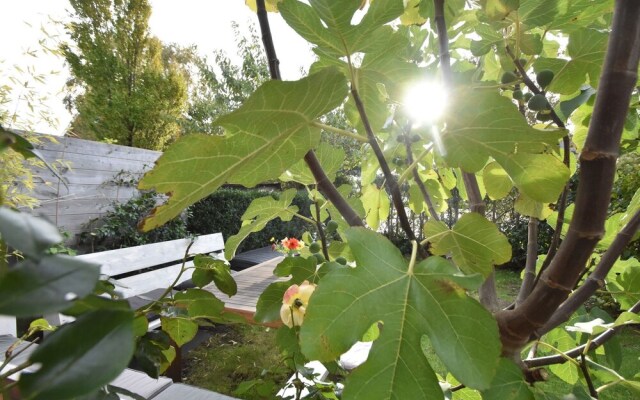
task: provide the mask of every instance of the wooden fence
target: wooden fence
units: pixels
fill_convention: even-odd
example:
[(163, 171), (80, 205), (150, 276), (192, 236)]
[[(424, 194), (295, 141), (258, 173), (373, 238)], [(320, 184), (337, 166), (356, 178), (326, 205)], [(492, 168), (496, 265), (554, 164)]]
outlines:
[(109, 144), (66, 137), (56, 138), (57, 144), (45, 139), (39, 149), (48, 162), (57, 166), (60, 173), (67, 182), (67, 187), (48, 170), (38, 170), (35, 180), (35, 197), (40, 200), (41, 205), (33, 210), (34, 214), (44, 216), (57, 225), (60, 230), (70, 233), (72, 243), (75, 235), (85, 230), (84, 226), (91, 220), (99, 217), (108, 211), (115, 202), (124, 202), (138, 194), (135, 185), (144, 172), (152, 168), (161, 152)]

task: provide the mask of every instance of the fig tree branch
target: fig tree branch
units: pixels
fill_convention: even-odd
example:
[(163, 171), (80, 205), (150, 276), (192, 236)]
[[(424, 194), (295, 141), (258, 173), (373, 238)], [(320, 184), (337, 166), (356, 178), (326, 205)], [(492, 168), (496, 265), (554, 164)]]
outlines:
[[(420, 190), (421, 193), (426, 204), (430, 215), (434, 220), (438, 221), (440, 220), (434, 207), (432, 202), (431, 197), (427, 191), (425, 186), (420, 177), (418, 172), (415, 166), (412, 170), (413, 177)], [(411, 146), (411, 141), (408, 133), (405, 133), (404, 138), (407, 156), (407, 160), (410, 166), (412, 166), (414, 162), (413, 157)]]
[(410, 241), (418, 241), (408, 219), (400, 190), (396, 179), (393, 175), (390, 168), (378, 143), (370, 123), (363, 104), (358, 92), (352, 82), (351, 93), (369, 141), (369, 143), (379, 163), (385, 178), (385, 185), (390, 194), (399, 219), (400, 225)]
[(535, 217), (530, 217), (528, 225), (527, 251), (526, 258), (526, 262), (524, 270), (524, 276), (523, 281), (516, 299), (516, 307), (526, 299), (533, 289), (536, 277), (536, 270), (535, 272), (538, 248), (537, 242), (539, 221)]
[[(450, 92), (453, 88), (453, 75), (450, 64), (449, 41), (444, 12), (444, 0), (434, 0), (436, 29), (438, 38), (440, 63), (444, 82), (446, 87)], [(480, 193), (479, 186), (475, 174), (469, 173), (463, 171), (463, 180), (467, 193), (470, 210), (485, 215), (485, 204)], [(489, 310), (494, 311), (498, 309), (497, 293), (495, 285), (495, 275), (493, 271), (479, 289), (479, 294), (480, 302)]]
[[(329, 200), (333, 203), (338, 211), (350, 226), (364, 226), (363, 221), (337, 190), (322, 168), (313, 150), (311, 150), (305, 154), (304, 159), (312, 173), (317, 183), (318, 190)], [(263, 42), (269, 63), (269, 67), (271, 79), (277, 80), (281, 79), (278, 60), (273, 42), (264, 0), (256, 0), (257, 13)]]
[[(545, 365), (560, 364), (567, 361), (564, 355), (574, 359), (583, 354), (586, 348), (587, 344), (584, 344), (563, 353), (563, 355), (555, 355), (522, 360), (526, 366), (530, 368), (545, 366)], [(591, 341), (589, 343), (589, 351), (596, 349), (610, 339), (615, 336), (616, 333), (626, 325), (620, 325), (609, 329), (597, 336)], [(638, 302), (627, 311), (637, 313), (640, 311), (640, 302)]]
[(586, 141), (580, 156), (580, 177), (573, 217), (566, 236), (549, 266), (528, 298), (516, 310), (503, 310), (496, 314), (500, 331), (504, 355), (513, 357), (517, 355), (536, 330), (544, 326), (560, 305), (568, 298), (598, 241), (604, 236), (604, 225), (611, 194), (620, 142), (631, 96), (637, 81), (638, 62), (640, 57), (640, 2), (616, 0), (612, 28), (601, 76), (599, 88)]
[(611, 245), (603, 255), (596, 267), (581, 287), (576, 290), (552, 315), (545, 325), (534, 333), (535, 337), (540, 337), (569, 319), (574, 312), (599, 289), (603, 288), (605, 284), (605, 279), (614, 264), (640, 227), (640, 211), (638, 211), (632, 217), (622, 230), (617, 234)]

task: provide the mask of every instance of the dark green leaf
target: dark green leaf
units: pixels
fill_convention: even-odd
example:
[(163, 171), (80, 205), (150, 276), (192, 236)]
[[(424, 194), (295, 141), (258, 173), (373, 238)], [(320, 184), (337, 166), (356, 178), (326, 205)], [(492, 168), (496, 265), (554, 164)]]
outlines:
[(25, 261), (12, 269), (0, 279), (0, 314), (14, 315), (21, 317), (26, 317), (61, 311), (69, 307), (75, 299), (84, 297), (92, 292), (99, 278), (99, 266), (76, 258), (61, 255), (43, 257), (37, 264), (30, 260)]
[(198, 324), (188, 319), (181, 317), (161, 317), (161, 322), (162, 330), (166, 332), (176, 344), (180, 347), (194, 338), (198, 330)]
[[(219, 290), (230, 297), (237, 293), (237, 285), (231, 274), (230, 267), (223, 261), (209, 256), (199, 255), (195, 257), (194, 262), (196, 269), (192, 278), (194, 282), (197, 286), (202, 287), (213, 281)], [(199, 276), (195, 276), (197, 271), (204, 271), (206, 274), (199, 274)], [(204, 282), (208, 280), (205, 284)]]
[(128, 364), (134, 352), (133, 313), (129, 310), (119, 310), (112, 309), (97, 311), (85, 314), (72, 323), (63, 326), (47, 338), (30, 356), (30, 361), (43, 364), (35, 373), (24, 373), (19, 382), (21, 393), (27, 398), (34, 400), (68, 399), (87, 394), (115, 379)]
[(483, 400), (534, 400), (533, 394), (529, 388), (528, 384), (524, 381), (522, 372), (518, 366), (511, 361), (506, 359), (501, 359), (497, 372), (491, 383), (490, 388), (482, 391), (482, 396)]
[(220, 315), (224, 309), (224, 303), (215, 297), (212, 293), (202, 289), (189, 289), (183, 292), (177, 293), (174, 296), (177, 307), (185, 308), (190, 318), (199, 318), (216, 317)]
[(583, 104), (587, 102), (596, 92), (596, 90), (589, 86), (586, 88), (581, 90), (580, 94), (575, 97), (571, 99), (560, 102), (560, 112), (566, 121), (572, 113), (579, 107)]
[(44, 219), (36, 217), (27, 213), (23, 213), (9, 209), (8, 207), (0, 207), (0, 235), (7, 244), (19, 250), (31, 258), (38, 259), (43, 256), (43, 252), (52, 246), (63, 241), (63, 238), (58, 231), (57, 227)]

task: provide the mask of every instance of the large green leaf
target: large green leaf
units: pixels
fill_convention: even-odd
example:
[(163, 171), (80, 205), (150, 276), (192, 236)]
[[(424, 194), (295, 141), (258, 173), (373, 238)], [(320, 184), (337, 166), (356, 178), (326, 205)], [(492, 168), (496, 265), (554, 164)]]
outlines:
[[(320, 164), (332, 183), (335, 179), (336, 174), (340, 169), (345, 159), (346, 155), (345, 151), (341, 148), (335, 147), (328, 143), (322, 142), (316, 150), (316, 154)], [(292, 181), (300, 183), (304, 185), (315, 185), (316, 181), (308, 166), (304, 160), (300, 160), (281, 175), (279, 179), (284, 182), (288, 182)]]
[(225, 183), (234, 183), (250, 187), (267, 180), (276, 178), (318, 144), (321, 130), (311, 125), (316, 118), (340, 105), (347, 93), (346, 81), (343, 74), (332, 68), (327, 68), (300, 80), (292, 82), (270, 81), (261, 86), (239, 109), (215, 121), (227, 131), (226, 137), (199, 135), (187, 135), (172, 146), (158, 159), (154, 169), (145, 175), (138, 186), (142, 189), (150, 189), (169, 194), (168, 201), (156, 209), (142, 224), (143, 230), (149, 230), (161, 225), (177, 215), (186, 207), (203, 198)]
[(494, 224), (478, 213), (469, 213), (464, 215), (459, 219), (451, 230), (442, 222), (432, 220), (428, 221), (424, 228), (426, 238), (431, 244), (431, 251), (437, 255), (445, 255), (451, 252), (454, 263), (463, 271), (468, 274), (479, 273), (487, 277), (493, 270), (493, 266), (508, 262), (511, 258), (511, 247), (507, 239)]
[(63, 241), (63, 239), (55, 225), (41, 218), (36, 217), (27, 213), (23, 213), (11, 209), (7, 207), (0, 207), (0, 236), (7, 244), (19, 250), (26, 255), (35, 259), (39, 259), (48, 248)]
[(555, 156), (543, 153), (549, 149), (557, 149), (558, 140), (565, 134), (561, 131), (542, 131), (530, 127), (524, 118), (510, 100), (494, 92), (477, 90), (472, 93), (465, 91), (457, 92), (454, 98), (447, 120), (447, 130), (442, 137), (446, 153), (445, 157), (450, 166), (459, 167), (468, 172), (476, 172), (483, 168), (491, 156), (505, 169), (518, 188), (533, 199), (543, 202), (551, 202), (556, 200), (569, 176), (569, 171)]
[(225, 257), (228, 261), (232, 259), (239, 245), (250, 233), (262, 230), (268, 222), (276, 218), (279, 218), (284, 221), (290, 221), (298, 210), (298, 206), (290, 206), (296, 194), (296, 189), (289, 189), (281, 193), (279, 199), (275, 199), (271, 196), (260, 197), (252, 201), (250, 205), (242, 216), (242, 226), (237, 234), (229, 237), (225, 245)]
[(28, 260), (21, 263), (0, 278), (0, 314), (13, 315), (20, 317), (30, 317), (60, 311), (69, 307), (75, 299), (81, 298), (93, 292), (99, 277), (99, 266), (79, 259), (61, 255), (43, 257), (39, 262)]
[(74, 322), (63, 326), (47, 338), (30, 356), (30, 361), (43, 365), (34, 373), (24, 373), (18, 381), (23, 397), (33, 400), (69, 399), (89, 393), (115, 379), (128, 364), (134, 351), (133, 319), (134, 315), (131, 310), (108, 309), (91, 312), (81, 316)]
[(371, 3), (366, 14), (357, 26), (351, 23), (355, 13), (362, 4), (362, 0), (346, 0), (342, 1), (328, 0), (309, 0), (309, 6), (297, 0), (285, 0), (278, 6), (282, 16), (287, 23), (291, 27), (306, 40), (318, 46), (324, 53), (336, 56), (348, 56), (378, 45), (378, 40), (384, 35), (376, 35), (376, 31), (385, 24), (394, 20), (404, 12), (403, 0), (377, 0)]
[(381, 321), (383, 325), (380, 336), (374, 343), (367, 361), (349, 376), (345, 384), (344, 399), (370, 399), (379, 398), (410, 399), (433, 399), (444, 398), (435, 374), (421, 351), (421, 339), (424, 334), (428, 336), (435, 351), (455, 377), (469, 387), (483, 389), (488, 387), (497, 366), (501, 347), (495, 320), (481, 305), (467, 295), (463, 286), (474, 287), (479, 283), (478, 276), (470, 277), (456, 274), (456, 269), (447, 261), (439, 257), (431, 257), (417, 265), (409, 265), (398, 249), (382, 236), (362, 228), (350, 228), (345, 234), (357, 263), (356, 267), (335, 270), (324, 276), (311, 298), (300, 334), (302, 349), (307, 357), (324, 361), (333, 360), (350, 348), (376, 322)]
[(570, 34), (567, 49), (570, 60), (565, 60), (557, 58), (539, 58), (534, 65), (536, 71), (547, 69), (554, 71), (555, 77), (547, 89), (549, 91), (568, 95), (577, 92), (583, 84), (588, 83), (594, 88), (598, 86), (603, 61), (607, 45), (608, 34), (592, 29), (582, 29)]

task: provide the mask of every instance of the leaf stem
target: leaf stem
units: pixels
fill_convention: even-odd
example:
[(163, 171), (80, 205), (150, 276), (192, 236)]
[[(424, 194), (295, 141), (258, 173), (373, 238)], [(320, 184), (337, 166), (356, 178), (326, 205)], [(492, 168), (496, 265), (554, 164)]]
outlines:
[(402, 228), (410, 241), (416, 241), (417, 239), (408, 219), (400, 190), (397, 181), (394, 177), (374, 134), (363, 104), (355, 85), (352, 82), (351, 93), (368, 137), (370, 145), (379, 163), (384, 175), (386, 182), (386, 186), (391, 196)]
[(408, 269), (408, 274), (413, 274), (413, 270), (416, 262), (417, 256), (417, 252), (419, 247), (417, 241), (413, 240), (411, 243), (412, 245), (412, 249), (411, 256)]
[(409, 177), (412, 173), (414, 169), (416, 169), (418, 165), (423, 158), (427, 156), (433, 147), (433, 143), (430, 143), (410, 164), (404, 172), (399, 176), (398, 181), (398, 185), (402, 185)]
[(326, 260), (330, 262), (328, 251), (328, 246), (326, 236), (322, 225), (321, 218), (321, 213), (320, 206), (317, 200), (318, 199), (314, 199), (314, 203), (316, 215), (316, 219), (315, 222), (317, 230), (321, 240), (323, 254)]
[(12, 375), (25, 369), (33, 365), (32, 361), (27, 360), (23, 363), (19, 365), (14, 368), (7, 371), (1, 374), (0, 375), (0, 382), (4, 381), (6, 379)]
[(408, 131), (405, 135), (405, 144), (407, 156), (407, 160), (410, 164), (411, 171), (412, 171), (414, 180), (418, 186), (428, 209), (430, 215), (434, 220), (439, 221), (439, 218), (435, 209), (432, 202), (431, 197), (426, 189), (424, 183), (421, 179), (417, 170), (414, 165), (415, 163), (413, 157), (411, 146), (411, 142), (408, 136)]
[(317, 121), (313, 121), (310, 125), (317, 127), (326, 131), (338, 134), (358, 141), (362, 143), (367, 143), (368, 139), (365, 137), (356, 133), (351, 132), (343, 129), (333, 127), (322, 123)]

